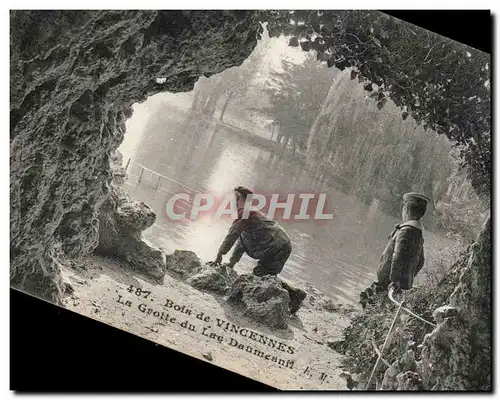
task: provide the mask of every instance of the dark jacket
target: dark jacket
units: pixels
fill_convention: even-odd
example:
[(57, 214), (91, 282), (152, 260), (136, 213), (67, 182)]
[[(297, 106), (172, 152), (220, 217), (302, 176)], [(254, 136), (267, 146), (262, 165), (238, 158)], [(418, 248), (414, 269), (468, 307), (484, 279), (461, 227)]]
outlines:
[(218, 252), (222, 255), (226, 254), (232, 248), (236, 241), (238, 241), (233, 255), (238, 254), (237, 261), (245, 251), (253, 259), (259, 259), (271, 247), (276, 246), (280, 246), (290, 241), (289, 237), (277, 222), (268, 218), (266, 215), (260, 212), (251, 211), (246, 219), (242, 219), (243, 209), (238, 209), (238, 217), (231, 226), (228, 233), (221, 246)]
[(389, 242), (382, 255), (380, 264), (377, 275), (379, 284), (385, 288), (392, 282), (398, 282), (401, 288), (405, 290), (412, 288), (415, 277), (422, 268), (424, 264), (424, 251), (423, 246), (424, 242), (423, 235), (423, 228), (420, 222), (413, 220), (397, 225), (389, 238)]

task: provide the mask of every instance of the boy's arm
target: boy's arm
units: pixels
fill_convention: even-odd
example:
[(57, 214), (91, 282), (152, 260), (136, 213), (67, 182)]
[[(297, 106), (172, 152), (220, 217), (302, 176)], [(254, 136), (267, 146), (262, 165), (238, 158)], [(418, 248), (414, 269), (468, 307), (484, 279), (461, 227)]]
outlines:
[(239, 262), (246, 250), (242, 243), (241, 244), (241, 239), (237, 240), (237, 241), (229, 262), (229, 266), (232, 267), (237, 263)]
[(416, 268), (414, 275), (416, 276), (420, 271), (424, 265), (425, 261), (424, 251), (423, 246), (422, 246), (419, 257), (419, 262)]
[(403, 227), (397, 234), (395, 246), (392, 260), (390, 276), (390, 281), (399, 284), (402, 289), (406, 289), (406, 285), (405, 278), (408, 273), (408, 266), (410, 259), (416, 255), (414, 254), (420, 250), (417, 248), (418, 243), (416, 239), (416, 232), (415, 228), (409, 227)]
[(216, 261), (220, 262), (222, 259), (222, 255), (227, 254), (241, 234), (245, 228), (247, 224), (248, 219), (242, 219), (242, 210), (238, 210), (238, 219), (234, 221), (229, 230), (224, 240), (219, 249), (217, 256)]

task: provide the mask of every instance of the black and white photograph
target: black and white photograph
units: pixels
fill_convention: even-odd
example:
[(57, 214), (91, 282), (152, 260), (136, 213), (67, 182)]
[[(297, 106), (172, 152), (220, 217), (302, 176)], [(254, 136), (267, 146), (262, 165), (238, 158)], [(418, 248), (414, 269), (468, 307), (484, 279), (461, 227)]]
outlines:
[(116, 328), (282, 391), (492, 391), (492, 222), (491, 53), (375, 10), (284, 9), (238, 10), (32, 10), (10, 10), (10, 288), (76, 314)]

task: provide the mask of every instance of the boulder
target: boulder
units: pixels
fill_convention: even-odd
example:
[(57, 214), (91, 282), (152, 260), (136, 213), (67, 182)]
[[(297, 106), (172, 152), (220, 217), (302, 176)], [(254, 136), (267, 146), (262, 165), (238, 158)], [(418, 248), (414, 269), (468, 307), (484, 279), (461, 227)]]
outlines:
[(173, 254), (166, 256), (166, 271), (175, 277), (184, 280), (197, 273), (201, 270), (201, 262), (195, 253), (191, 251), (176, 250)]
[(234, 279), (231, 275), (232, 269), (228, 269), (226, 272), (226, 266), (213, 267), (209, 265), (204, 265), (197, 273), (188, 278), (186, 282), (200, 291), (215, 293), (222, 295), (227, 295), (230, 291), (232, 287), (232, 283)]
[(231, 289), (232, 283), (237, 278), (237, 273), (233, 270), (223, 265), (216, 266), (209, 263), (203, 265), (197, 255), (191, 251), (177, 250), (172, 254), (166, 256), (166, 269), (168, 273), (176, 278), (184, 281), (190, 285), (201, 291), (223, 295), (227, 295)]
[(290, 309), (294, 302), (300, 303), (302, 293), (305, 297), (306, 292), (296, 288), (274, 276), (258, 277), (252, 274), (239, 275), (225, 264), (216, 266), (211, 263), (202, 264), (200, 260), (194, 252), (190, 251), (177, 250), (172, 254), (166, 256), (166, 271), (174, 277), (183, 281), (201, 291), (220, 295), (227, 296), (227, 302), (243, 312), (245, 316), (254, 321), (265, 325), (273, 329), (287, 329), (290, 318)]
[(143, 202), (134, 201), (130, 201), (118, 207), (115, 213), (115, 217), (118, 225), (125, 229), (132, 231), (137, 231), (141, 232), (150, 227), (155, 223), (156, 216), (153, 210)]
[(156, 219), (154, 211), (143, 202), (132, 201), (129, 197), (120, 187), (112, 185), (108, 196), (99, 209), (99, 242), (95, 252), (101, 255), (112, 257), (124, 261), (124, 265), (140, 272), (152, 278), (162, 280), (165, 274), (166, 266), (164, 253), (147, 242), (142, 236), (142, 231), (153, 225)]
[(239, 276), (233, 284), (231, 291), (227, 298), (227, 302), (241, 309), (244, 315), (253, 320), (274, 329), (287, 329), (290, 318), (290, 296), (288, 291), (282, 287), (282, 283), (276, 276), (270, 276), (258, 277), (251, 274), (245, 274)]

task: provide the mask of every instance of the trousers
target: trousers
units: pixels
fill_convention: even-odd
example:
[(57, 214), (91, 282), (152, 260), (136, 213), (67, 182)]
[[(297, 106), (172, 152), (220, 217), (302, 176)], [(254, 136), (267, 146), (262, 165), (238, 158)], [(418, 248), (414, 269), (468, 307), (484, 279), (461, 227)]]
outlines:
[(282, 270), (291, 253), (292, 249), (290, 242), (285, 242), (278, 245), (272, 246), (260, 257), (256, 266), (253, 270), (253, 274), (257, 276), (272, 275), (278, 275)]

